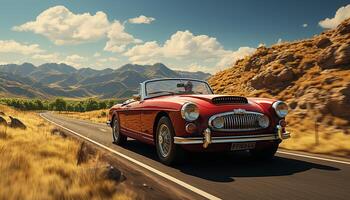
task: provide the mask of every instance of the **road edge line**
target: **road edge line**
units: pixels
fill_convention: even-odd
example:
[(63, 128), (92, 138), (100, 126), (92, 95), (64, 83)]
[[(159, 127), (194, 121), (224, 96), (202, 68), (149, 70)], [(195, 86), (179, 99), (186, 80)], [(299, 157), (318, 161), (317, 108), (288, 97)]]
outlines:
[(277, 153), (283, 154), (296, 156), (301, 157), (314, 159), (319, 160), (325, 161), (338, 163), (350, 165), (350, 162), (339, 160), (332, 159), (328, 158), (326, 158), (315, 156), (309, 155), (298, 153), (289, 152), (283, 151), (278, 150)]
[(85, 136), (80, 134), (53, 121), (42, 115), (43, 113), (38, 114), (43, 118), (51, 123), (64, 129), (88, 141), (115, 154), (123, 158), (140, 166), (154, 173), (183, 187), (195, 193), (208, 199), (216, 200), (220, 200), (221, 199), (204, 191), (186, 183), (167, 174), (156, 169), (137, 160), (121, 153), (111, 148), (97, 142)]

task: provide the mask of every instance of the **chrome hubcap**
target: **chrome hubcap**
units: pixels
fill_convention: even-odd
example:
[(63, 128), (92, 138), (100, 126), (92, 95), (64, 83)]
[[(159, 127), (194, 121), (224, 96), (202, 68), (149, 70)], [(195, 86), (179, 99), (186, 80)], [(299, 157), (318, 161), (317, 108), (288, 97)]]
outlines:
[(164, 124), (162, 124), (159, 129), (158, 140), (158, 145), (160, 152), (163, 157), (167, 157), (169, 155), (171, 146), (171, 136), (169, 128)]

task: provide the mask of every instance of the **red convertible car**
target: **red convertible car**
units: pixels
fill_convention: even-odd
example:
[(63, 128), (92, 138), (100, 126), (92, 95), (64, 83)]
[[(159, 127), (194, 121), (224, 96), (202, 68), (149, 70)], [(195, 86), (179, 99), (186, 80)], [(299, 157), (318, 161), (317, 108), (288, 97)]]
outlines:
[(290, 133), (285, 130), (286, 124), (285, 117), (288, 112), (288, 107), (285, 102), (263, 98), (248, 98), (239, 96), (215, 95), (207, 82), (199, 80), (181, 78), (177, 79), (156, 79), (146, 81), (140, 84), (139, 94), (121, 104), (114, 105), (109, 111), (107, 124), (112, 127), (114, 144), (122, 145), (126, 142), (128, 137), (156, 146), (158, 157), (162, 163), (169, 165), (181, 160), (184, 155), (185, 151), (235, 151), (248, 150), (252, 156), (261, 159), (268, 159), (273, 157), (281, 141), (290, 137)]

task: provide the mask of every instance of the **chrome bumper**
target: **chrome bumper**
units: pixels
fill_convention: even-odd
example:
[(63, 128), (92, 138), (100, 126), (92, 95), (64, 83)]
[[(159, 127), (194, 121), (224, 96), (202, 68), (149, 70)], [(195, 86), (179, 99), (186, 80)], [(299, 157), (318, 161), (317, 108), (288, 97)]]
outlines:
[(211, 132), (209, 128), (205, 129), (203, 133), (203, 137), (174, 137), (174, 143), (177, 144), (203, 144), (203, 148), (207, 148), (209, 144), (214, 143), (227, 143), (244, 142), (263, 141), (272, 140), (276, 140), (280, 139), (282, 140), (287, 139), (291, 136), (289, 132), (283, 132), (283, 131), (282, 127), (278, 125), (276, 128), (277, 128), (277, 135), (276, 133), (272, 134), (254, 135), (234, 136), (233, 136), (211, 137)]

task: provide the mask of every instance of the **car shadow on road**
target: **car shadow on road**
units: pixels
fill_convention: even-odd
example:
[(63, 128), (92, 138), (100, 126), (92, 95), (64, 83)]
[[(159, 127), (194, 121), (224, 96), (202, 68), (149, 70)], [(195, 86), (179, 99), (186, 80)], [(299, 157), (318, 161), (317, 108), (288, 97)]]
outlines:
[[(254, 160), (245, 152), (231, 153), (191, 153), (187, 154), (186, 161), (180, 165), (174, 166), (173, 167), (186, 174), (211, 181), (220, 182), (233, 182), (236, 177), (263, 177), (282, 176), (286, 176), (307, 171), (308, 170), (315, 169), (331, 171), (338, 171), (339, 169), (334, 167), (295, 159), (277, 156), (273, 159), (269, 161), (258, 161)], [(154, 160), (158, 162), (158, 160), (155, 149), (150, 146), (134, 140), (135, 141), (129, 141), (125, 148)]]

